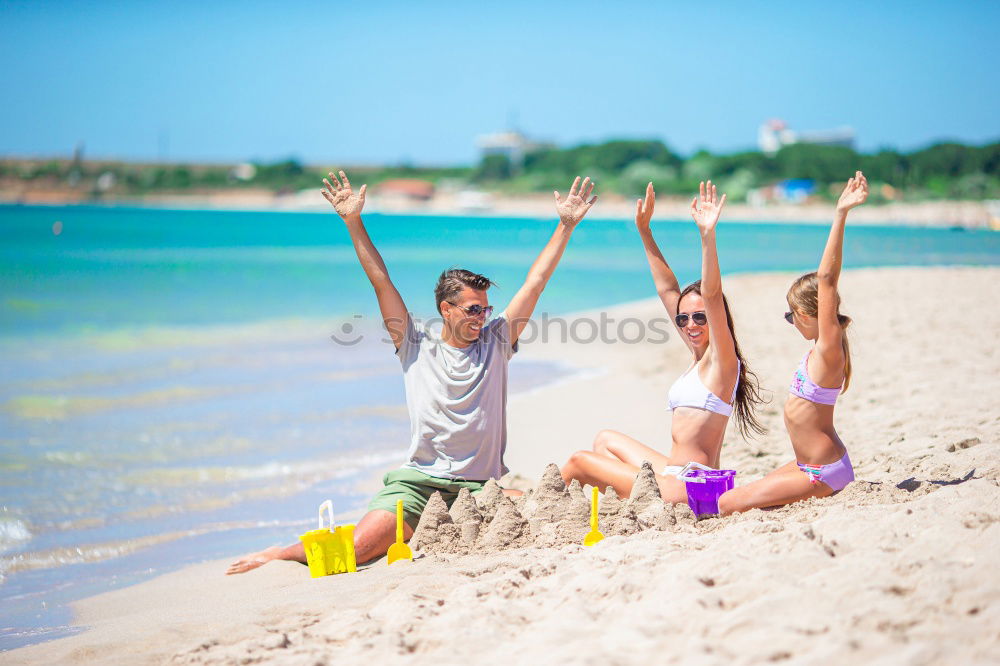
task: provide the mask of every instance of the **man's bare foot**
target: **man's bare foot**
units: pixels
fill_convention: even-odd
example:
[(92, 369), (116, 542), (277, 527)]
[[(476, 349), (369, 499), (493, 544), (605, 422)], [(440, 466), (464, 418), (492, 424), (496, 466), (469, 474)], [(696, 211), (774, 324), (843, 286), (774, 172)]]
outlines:
[(278, 558), (284, 549), (279, 546), (273, 546), (266, 549), (243, 557), (232, 563), (226, 571), (226, 575), (230, 575), (244, 573), (259, 567), (268, 562)]

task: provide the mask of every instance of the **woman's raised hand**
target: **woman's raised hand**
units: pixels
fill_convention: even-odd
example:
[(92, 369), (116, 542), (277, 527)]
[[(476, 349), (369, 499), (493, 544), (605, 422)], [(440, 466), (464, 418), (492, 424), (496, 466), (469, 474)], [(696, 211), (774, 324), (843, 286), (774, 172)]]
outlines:
[(649, 230), (651, 218), (653, 213), (655, 201), (655, 194), (652, 182), (647, 185), (645, 199), (637, 199), (635, 221), (637, 227), (639, 231)]
[(867, 179), (861, 171), (856, 171), (855, 176), (849, 180), (837, 203), (837, 210), (845, 213), (851, 209), (865, 202), (868, 196), (869, 190)]
[(693, 199), (691, 205), (691, 214), (701, 233), (706, 234), (714, 230), (726, 200), (725, 193), (721, 198), (717, 198), (717, 190), (711, 181), (700, 183), (699, 196)]
[(323, 195), (341, 217), (345, 220), (352, 217), (359, 217), (365, 203), (366, 185), (362, 185), (358, 193), (354, 193), (345, 172), (339, 170), (340, 181), (332, 171), (328, 173), (329, 179), (323, 178), (325, 189), (321, 190)]
[(595, 185), (588, 176), (581, 182), (578, 176), (574, 181), (566, 198), (562, 198), (558, 191), (554, 191), (557, 211), (561, 222), (571, 227), (575, 226), (586, 214), (597, 200), (597, 196), (593, 196), (588, 202), (587, 198), (592, 194)]

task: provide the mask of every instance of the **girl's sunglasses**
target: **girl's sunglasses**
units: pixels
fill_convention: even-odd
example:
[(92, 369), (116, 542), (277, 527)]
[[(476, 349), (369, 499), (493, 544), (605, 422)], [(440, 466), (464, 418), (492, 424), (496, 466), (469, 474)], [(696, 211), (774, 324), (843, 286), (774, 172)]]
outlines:
[(449, 302), (453, 306), (458, 308), (463, 311), (468, 315), (474, 317), (483, 316), (487, 318), (491, 316), (494, 309), (493, 306), (487, 306), (483, 307), (478, 304), (474, 304), (468, 307), (465, 307)]
[(791, 311), (787, 311), (784, 315), (784, 319), (790, 324), (793, 324), (793, 314)]
[(699, 311), (690, 314), (682, 313), (675, 315), (675, 322), (677, 327), (683, 329), (687, 324), (690, 318), (697, 325), (702, 326), (707, 324), (707, 314), (703, 311)]

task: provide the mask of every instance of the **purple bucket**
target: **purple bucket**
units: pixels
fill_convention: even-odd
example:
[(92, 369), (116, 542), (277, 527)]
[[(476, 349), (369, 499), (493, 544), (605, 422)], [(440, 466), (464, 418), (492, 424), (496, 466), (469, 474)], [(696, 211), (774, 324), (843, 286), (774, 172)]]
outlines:
[(713, 515), (718, 514), (718, 500), (721, 495), (734, 487), (736, 470), (690, 470), (684, 479), (704, 479), (704, 481), (685, 481), (688, 498), (688, 504), (696, 516)]

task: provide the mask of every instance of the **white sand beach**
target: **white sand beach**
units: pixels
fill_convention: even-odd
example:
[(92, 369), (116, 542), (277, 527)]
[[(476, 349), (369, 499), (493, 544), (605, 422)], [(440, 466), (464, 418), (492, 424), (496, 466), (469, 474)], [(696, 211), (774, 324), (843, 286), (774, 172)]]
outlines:
[[(241, 576), (223, 576), (228, 560), (205, 563), (74, 604), (82, 634), (0, 654), (0, 664), (213, 664), (452, 663), (755, 664), (759, 663), (988, 664), (1000, 663), (1000, 433), (999, 268), (941, 268), (852, 269), (841, 277), (842, 311), (850, 316), (855, 378), (837, 407), (837, 426), (855, 465), (858, 480), (833, 497), (725, 518), (696, 521), (679, 512), (671, 525), (629, 536), (610, 536), (596, 546), (531, 547), (463, 555), (428, 554), (390, 567), (381, 561), (354, 574), (311, 579), (302, 565), (277, 561)], [(666, 344), (536, 341), (524, 345), (519, 357), (563, 360), (582, 369), (577, 377), (510, 397), (507, 463), (521, 483), (537, 481), (547, 463), (561, 464), (604, 428), (617, 429), (661, 450), (669, 445), (668, 386), (691, 362), (686, 348), (673, 336)], [(725, 280), (741, 348), (773, 400), (762, 412), (769, 434), (747, 443), (731, 423), (722, 454), (723, 467), (738, 470), (737, 484), (754, 480), (792, 457), (781, 415), (791, 373), (808, 345), (782, 318), (791, 273), (736, 276)], [(616, 320), (665, 316), (654, 298), (612, 308), (606, 314)], [(636, 295), (653, 292), (650, 284), (636, 284)]]
[[(852, 212), (851, 225), (908, 226), (981, 229), (1000, 230), (1000, 203), (994, 200), (929, 200), (925, 201), (894, 201), (862, 207)], [(293, 212), (329, 212), (329, 206), (316, 188), (288, 193), (243, 189), (189, 194), (165, 194), (101, 199), (102, 204), (176, 209)], [(512, 195), (498, 193), (475, 193), (487, 202), (483, 207), (470, 208), (461, 201), (461, 193), (443, 192), (426, 201), (379, 195), (377, 191), (369, 194), (367, 208), (371, 212), (397, 215), (470, 216), (547, 219), (551, 216), (552, 198), (549, 192)], [(727, 205), (727, 223), (748, 222), (765, 222), (828, 225), (830, 216), (830, 202), (818, 201), (803, 203), (774, 202), (763, 205), (735, 202)], [(615, 193), (601, 194), (599, 219), (631, 220), (634, 216), (635, 200)], [(657, 216), (663, 219), (688, 220), (690, 201), (687, 197), (659, 196), (657, 203)], [(82, 200), (56, 195), (30, 196), (0, 190), (0, 202), (54, 205), (86, 203)]]

